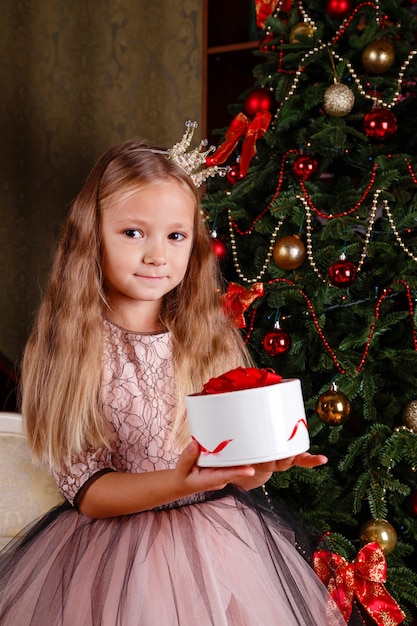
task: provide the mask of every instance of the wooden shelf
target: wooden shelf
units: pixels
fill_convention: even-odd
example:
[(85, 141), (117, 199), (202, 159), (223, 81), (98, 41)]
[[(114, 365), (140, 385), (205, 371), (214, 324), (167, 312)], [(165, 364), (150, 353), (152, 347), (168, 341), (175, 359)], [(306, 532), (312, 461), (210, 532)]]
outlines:
[(223, 45), (218, 46), (214, 46), (207, 48), (207, 53), (208, 55), (225, 53), (238, 51), (245, 50), (256, 50), (259, 46), (259, 42), (258, 40), (252, 41)]

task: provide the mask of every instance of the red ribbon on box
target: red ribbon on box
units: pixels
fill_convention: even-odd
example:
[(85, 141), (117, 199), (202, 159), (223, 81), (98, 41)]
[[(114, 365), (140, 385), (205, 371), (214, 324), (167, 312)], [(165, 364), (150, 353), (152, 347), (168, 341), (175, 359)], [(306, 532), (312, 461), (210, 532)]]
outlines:
[(225, 373), (218, 377), (210, 379), (203, 387), (202, 391), (199, 395), (215, 394), (273, 385), (281, 382), (282, 377), (270, 369), (247, 368), (239, 367)]
[(354, 562), (351, 563), (339, 555), (326, 550), (315, 551), (313, 562), (316, 573), (320, 579), (326, 586), (331, 596), (339, 608), (346, 622), (348, 622), (352, 611), (353, 601), (355, 596), (378, 626), (397, 626), (404, 620), (406, 616), (394, 599), (385, 588), (383, 584), (386, 580), (386, 560), (383, 552), (377, 542), (370, 542), (360, 549)]

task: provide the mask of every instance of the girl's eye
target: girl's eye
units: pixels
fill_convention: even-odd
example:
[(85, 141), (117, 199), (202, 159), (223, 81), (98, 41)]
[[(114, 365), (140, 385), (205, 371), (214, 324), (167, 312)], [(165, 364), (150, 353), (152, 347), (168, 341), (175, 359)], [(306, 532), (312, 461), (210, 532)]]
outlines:
[(131, 238), (138, 238), (142, 237), (142, 235), (140, 231), (136, 229), (128, 229), (124, 231), (124, 233), (125, 235)]
[(168, 238), (173, 240), (176, 241), (180, 241), (184, 239), (185, 237), (185, 235), (181, 233), (176, 232), (169, 234)]

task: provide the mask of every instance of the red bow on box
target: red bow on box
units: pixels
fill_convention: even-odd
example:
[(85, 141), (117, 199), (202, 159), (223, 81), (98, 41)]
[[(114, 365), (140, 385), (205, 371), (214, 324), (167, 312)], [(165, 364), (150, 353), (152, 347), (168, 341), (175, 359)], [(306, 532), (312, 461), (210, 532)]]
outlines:
[(273, 385), (281, 382), (282, 377), (270, 369), (263, 369), (238, 367), (225, 373), (218, 377), (210, 379), (203, 387), (201, 395), (215, 394)]
[(252, 122), (242, 113), (238, 113), (231, 123), (226, 133), (224, 142), (220, 145), (212, 156), (206, 158), (206, 162), (208, 166), (218, 165), (224, 163), (236, 146), (240, 138), (245, 134), (245, 138), (242, 147), (240, 161), (240, 173), (242, 177), (246, 175), (251, 160), (256, 153), (256, 141), (264, 135), (268, 128), (271, 118), (271, 113), (268, 111), (257, 112)]
[(244, 314), (255, 300), (263, 295), (264, 291), (263, 283), (255, 283), (248, 289), (246, 289), (242, 286), (232, 282), (228, 286), (227, 292), (221, 296), (225, 312), (233, 321), (237, 328), (245, 328), (246, 324)]
[(331, 596), (339, 608), (347, 623), (351, 614), (354, 597), (356, 597), (378, 626), (397, 626), (404, 620), (406, 616), (394, 599), (385, 588), (383, 584), (386, 580), (386, 562), (384, 553), (376, 542), (370, 542), (360, 549), (354, 562), (351, 563), (339, 555), (326, 550), (319, 550), (314, 553), (314, 568), (319, 578), (326, 586)]

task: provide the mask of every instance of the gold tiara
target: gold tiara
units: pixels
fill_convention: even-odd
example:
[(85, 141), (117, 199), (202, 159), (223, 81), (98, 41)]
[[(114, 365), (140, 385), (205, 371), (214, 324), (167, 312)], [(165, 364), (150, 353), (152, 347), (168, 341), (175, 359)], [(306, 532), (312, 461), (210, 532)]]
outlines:
[(216, 165), (200, 169), (204, 165), (206, 165), (206, 160), (207, 156), (215, 151), (216, 147), (210, 146), (207, 150), (208, 141), (205, 139), (201, 141), (198, 147), (188, 152), (187, 151), (191, 144), (194, 133), (198, 125), (196, 121), (187, 121), (185, 124), (185, 131), (181, 141), (177, 143), (171, 148), (167, 150), (168, 159), (175, 163), (185, 171), (192, 179), (197, 188), (207, 179), (216, 175), (225, 176), (231, 167), (220, 167)]

